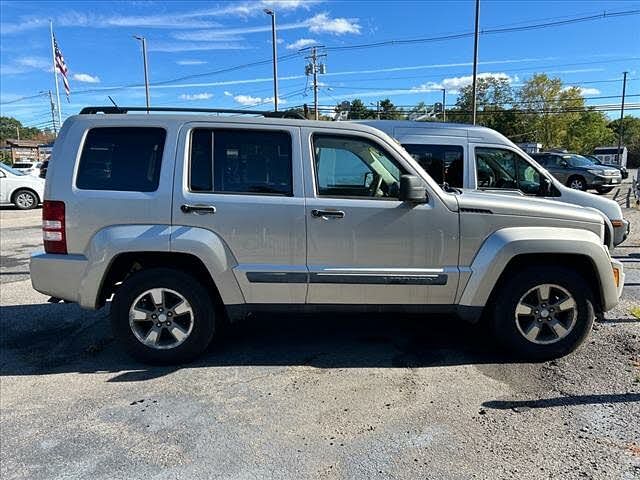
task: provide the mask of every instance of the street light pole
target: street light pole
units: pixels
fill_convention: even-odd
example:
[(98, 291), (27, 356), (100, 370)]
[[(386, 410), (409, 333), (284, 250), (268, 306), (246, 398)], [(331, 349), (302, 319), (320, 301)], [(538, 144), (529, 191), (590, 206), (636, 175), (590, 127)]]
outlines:
[(149, 81), (148, 76), (147, 50), (146, 45), (146, 38), (139, 36), (134, 36), (135, 39), (141, 41), (142, 45), (143, 58), (144, 78), (145, 83), (146, 103), (147, 113), (149, 113), (150, 103)]
[(477, 114), (476, 110), (477, 106), (476, 104), (477, 100), (476, 98), (477, 80), (477, 71), (478, 49), (479, 21), (479, 16), (480, 0), (476, 0), (475, 17), (474, 49), (473, 71), (472, 88), (472, 122), (474, 126), (476, 123), (476, 118)]
[(273, 65), (273, 71), (274, 93), (274, 109), (277, 113), (278, 109), (278, 86), (277, 63), (277, 49), (276, 26), (276, 15), (274, 11), (270, 9), (264, 9), (264, 12), (271, 17), (272, 33), (272, 43)]
[(443, 113), (442, 121), (445, 122), (446, 122), (446, 103), (445, 105), (446, 97), (446, 89), (443, 88), (442, 91), (442, 115)]

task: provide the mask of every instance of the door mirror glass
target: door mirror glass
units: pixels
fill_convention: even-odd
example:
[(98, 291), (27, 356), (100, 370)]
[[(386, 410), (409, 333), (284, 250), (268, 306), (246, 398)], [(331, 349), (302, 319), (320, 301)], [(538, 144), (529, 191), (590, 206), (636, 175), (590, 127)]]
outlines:
[(400, 184), (399, 199), (402, 201), (416, 203), (425, 203), (427, 200), (426, 191), (426, 187), (423, 181), (419, 177), (412, 175), (401, 175), (400, 180)]

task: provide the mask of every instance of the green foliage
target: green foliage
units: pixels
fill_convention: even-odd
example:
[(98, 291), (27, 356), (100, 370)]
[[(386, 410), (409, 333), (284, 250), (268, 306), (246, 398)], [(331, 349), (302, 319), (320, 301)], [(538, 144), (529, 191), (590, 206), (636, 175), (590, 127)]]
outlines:
[(16, 139), (18, 135), (16, 129), (18, 129), (20, 134), (20, 139), (33, 139), (42, 133), (36, 128), (22, 126), (21, 122), (14, 118), (10, 117), (0, 116), (0, 142), (4, 143), (5, 139)]
[[(626, 146), (628, 150), (628, 166), (633, 168), (640, 167), (640, 117), (625, 116), (622, 122), (623, 131), (622, 134), (622, 144)], [(613, 140), (609, 143), (612, 145), (617, 145), (618, 137), (620, 130), (620, 119), (616, 119), (608, 124), (608, 129), (612, 132)]]
[(404, 114), (402, 110), (397, 108), (391, 101), (389, 98), (383, 100), (379, 102), (380, 114), (380, 118), (386, 120), (391, 120), (400, 119), (404, 118)]

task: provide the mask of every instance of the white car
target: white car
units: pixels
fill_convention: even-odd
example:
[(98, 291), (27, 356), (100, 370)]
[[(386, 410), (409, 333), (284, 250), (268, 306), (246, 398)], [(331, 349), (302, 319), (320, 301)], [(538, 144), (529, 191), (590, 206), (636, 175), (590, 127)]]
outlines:
[(0, 163), (0, 205), (14, 204), (18, 209), (25, 210), (35, 208), (41, 203), (44, 196), (44, 189), (45, 183), (44, 179), (29, 175), (8, 166)]
[(41, 162), (36, 163), (28, 162), (17, 162), (12, 165), (13, 169), (28, 175), (30, 175), (38, 177), (40, 173), (40, 169), (42, 164)]

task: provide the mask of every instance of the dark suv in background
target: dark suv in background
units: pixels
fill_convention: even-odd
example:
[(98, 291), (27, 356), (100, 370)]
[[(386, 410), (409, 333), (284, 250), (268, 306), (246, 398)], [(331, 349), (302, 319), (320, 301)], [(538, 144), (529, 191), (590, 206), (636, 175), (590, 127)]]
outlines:
[(594, 164), (602, 166), (619, 170), (621, 174), (623, 180), (628, 178), (629, 174), (627, 169), (625, 166), (606, 163), (600, 160), (597, 156), (593, 155), (584, 155), (584, 157), (592, 161)]
[(610, 191), (622, 181), (620, 170), (609, 166), (597, 165), (591, 160), (580, 155), (567, 153), (544, 152), (529, 155), (533, 158), (559, 180), (567, 186), (574, 189), (581, 190), (594, 189), (599, 193), (606, 193)]

